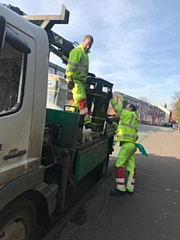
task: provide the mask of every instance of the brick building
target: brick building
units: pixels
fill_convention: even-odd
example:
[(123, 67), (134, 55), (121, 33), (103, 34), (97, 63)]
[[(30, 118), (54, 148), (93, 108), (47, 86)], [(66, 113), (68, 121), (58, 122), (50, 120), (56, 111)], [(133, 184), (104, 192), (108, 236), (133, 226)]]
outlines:
[[(139, 123), (154, 125), (162, 125), (169, 122), (171, 120), (172, 112), (169, 110), (159, 105), (155, 106), (154, 106), (149, 103), (133, 97), (124, 93), (115, 91), (114, 93), (113, 91), (113, 97), (117, 100), (118, 104), (122, 98), (130, 103), (135, 105), (137, 108), (137, 113), (139, 121)], [(52, 63), (49, 63), (49, 74), (53, 74), (57, 75), (61, 78), (64, 79), (64, 77), (65, 69), (58, 66)], [(67, 89), (65, 98), (66, 98), (65, 103), (69, 105), (71, 105), (73, 101), (72, 98), (72, 93), (71, 91)], [(110, 115), (115, 115), (115, 113), (111, 105), (112, 104), (109, 104), (108, 113)]]
[[(114, 91), (113, 96), (116, 100), (119, 103), (121, 99), (126, 100), (130, 103), (135, 105), (137, 108), (137, 112), (139, 123), (141, 123), (153, 125), (163, 125), (165, 122), (165, 111), (164, 111), (156, 106), (151, 105), (151, 104), (123, 93), (121, 92), (115, 92)], [(108, 111), (109, 116), (110, 115), (114, 115), (115, 113), (110, 103)]]

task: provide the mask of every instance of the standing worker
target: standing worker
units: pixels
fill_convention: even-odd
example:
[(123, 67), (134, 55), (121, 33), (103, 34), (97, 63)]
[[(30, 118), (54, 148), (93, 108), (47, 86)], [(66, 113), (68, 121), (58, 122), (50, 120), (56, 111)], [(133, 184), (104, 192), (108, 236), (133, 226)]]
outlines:
[(89, 67), (89, 58), (88, 54), (93, 43), (93, 37), (90, 35), (86, 35), (83, 40), (81, 44), (75, 48), (71, 50), (68, 61), (66, 71), (66, 80), (68, 83), (68, 87), (71, 91), (72, 89), (73, 99), (73, 105), (81, 115), (84, 115), (84, 124), (86, 129), (91, 128), (92, 128), (91, 122), (88, 111), (87, 105), (86, 94), (84, 89), (88, 73)]
[[(107, 122), (112, 125), (112, 127), (116, 129), (115, 143), (120, 143), (120, 150), (117, 157), (115, 164), (115, 171), (116, 189), (112, 191), (110, 191), (110, 195), (112, 196), (125, 195), (127, 191), (128, 193), (133, 194), (134, 190), (135, 180), (136, 175), (135, 158), (136, 146), (135, 142), (137, 141), (138, 137), (137, 130), (138, 132), (138, 120), (136, 112), (136, 107), (132, 104), (127, 104), (125, 108), (123, 110), (123, 104), (122, 100), (120, 105), (119, 106), (115, 99), (111, 98), (111, 103), (117, 116), (120, 118), (119, 124), (115, 123), (117, 122), (113, 122), (108, 118), (107, 117)], [(125, 182), (125, 166), (128, 172), (129, 176), (128, 174), (127, 185)]]

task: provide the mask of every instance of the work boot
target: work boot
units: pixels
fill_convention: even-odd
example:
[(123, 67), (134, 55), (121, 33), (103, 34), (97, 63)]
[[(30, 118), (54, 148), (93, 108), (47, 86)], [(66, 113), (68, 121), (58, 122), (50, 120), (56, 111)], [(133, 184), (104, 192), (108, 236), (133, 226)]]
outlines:
[(125, 191), (121, 191), (116, 188), (115, 190), (111, 191), (110, 190), (110, 195), (113, 196), (117, 196), (122, 195), (122, 196), (126, 195), (126, 192)]
[(92, 129), (92, 124), (91, 123), (87, 123), (86, 125), (85, 123), (85, 129)]
[(132, 192), (126, 189), (126, 192), (131, 195), (135, 194), (133, 193), (135, 192)]

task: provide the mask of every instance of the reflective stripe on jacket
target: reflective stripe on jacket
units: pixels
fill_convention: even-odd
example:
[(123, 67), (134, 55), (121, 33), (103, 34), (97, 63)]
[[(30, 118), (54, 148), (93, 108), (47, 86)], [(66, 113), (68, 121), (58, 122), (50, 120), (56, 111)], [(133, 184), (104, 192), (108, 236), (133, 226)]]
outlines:
[(117, 123), (113, 122), (112, 126), (114, 127), (116, 131), (115, 142), (136, 142), (138, 138), (138, 133), (137, 135), (138, 127), (138, 122), (137, 115), (135, 112), (127, 110), (122, 108), (122, 105), (118, 105), (115, 99), (112, 99), (111, 102), (112, 105), (116, 113), (116, 114), (120, 119), (119, 126)]
[(66, 81), (68, 82), (71, 77), (74, 81), (78, 80), (83, 82), (84, 84), (86, 81), (86, 80), (89, 68), (89, 60), (88, 53), (85, 52), (83, 47), (81, 43), (79, 46), (75, 48), (70, 52), (68, 61), (65, 74), (66, 74)]

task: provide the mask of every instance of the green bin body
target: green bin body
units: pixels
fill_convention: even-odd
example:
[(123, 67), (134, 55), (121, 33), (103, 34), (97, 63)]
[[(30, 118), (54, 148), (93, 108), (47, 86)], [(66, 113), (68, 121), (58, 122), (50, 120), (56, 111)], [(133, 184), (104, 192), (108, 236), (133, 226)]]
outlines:
[(109, 104), (109, 96), (108, 92), (112, 92), (112, 90), (113, 84), (107, 81), (100, 78), (94, 77), (88, 77), (87, 79), (85, 92), (86, 90), (87, 100), (88, 110), (91, 118), (92, 126), (92, 130), (95, 132), (103, 131), (104, 127), (104, 123), (106, 119), (107, 115), (107, 112)]

